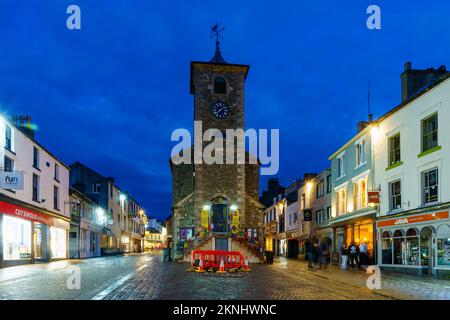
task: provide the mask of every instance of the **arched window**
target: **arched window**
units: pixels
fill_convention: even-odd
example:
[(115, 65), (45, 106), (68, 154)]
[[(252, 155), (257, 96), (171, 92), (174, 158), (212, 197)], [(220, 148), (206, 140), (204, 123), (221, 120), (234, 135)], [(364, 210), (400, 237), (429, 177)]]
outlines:
[(401, 230), (397, 230), (395, 231), (393, 236), (396, 237), (402, 237), (403, 235), (403, 231)]
[(215, 93), (224, 94), (226, 93), (226, 82), (224, 78), (219, 77), (215, 79), (214, 86), (214, 91)]
[(407, 230), (406, 236), (417, 236), (418, 234), (417, 230), (415, 228), (411, 228)]
[(388, 231), (384, 231), (382, 235), (382, 238), (390, 238), (391, 237), (391, 233)]

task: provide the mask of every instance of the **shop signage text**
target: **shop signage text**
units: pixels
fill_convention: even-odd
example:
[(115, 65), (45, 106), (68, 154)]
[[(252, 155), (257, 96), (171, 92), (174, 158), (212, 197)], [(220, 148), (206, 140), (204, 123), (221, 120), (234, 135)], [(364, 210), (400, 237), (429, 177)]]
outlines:
[(449, 212), (447, 211), (445, 212), (440, 212), (420, 215), (408, 217), (402, 217), (402, 218), (386, 220), (377, 222), (377, 226), (380, 227), (384, 227), (391, 226), (408, 224), (436, 220), (445, 219), (449, 217)]
[(7, 171), (0, 171), (0, 188), (4, 189), (17, 190), (23, 190), (23, 172), (19, 172), (15, 171), (11, 172)]
[(11, 215), (27, 220), (42, 223), (49, 225), (53, 225), (53, 218), (48, 216), (44, 214), (38, 213), (9, 203), (0, 201), (0, 213)]

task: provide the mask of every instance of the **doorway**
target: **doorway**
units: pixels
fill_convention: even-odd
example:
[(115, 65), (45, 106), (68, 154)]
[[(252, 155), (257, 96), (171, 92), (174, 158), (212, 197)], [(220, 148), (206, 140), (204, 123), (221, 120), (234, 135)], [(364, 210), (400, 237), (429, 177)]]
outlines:
[(216, 203), (212, 205), (212, 220), (214, 228), (213, 227), (213, 232), (217, 232), (224, 233), (228, 231), (228, 221), (227, 217), (228, 215), (227, 208), (227, 204), (223, 203)]
[(215, 250), (219, 250), (228, 251), (228, 238), (215, 238)]
[(433, 233), (431, 227), (424, 227), (420, 232), (420, 253), (421, 265), (423, 269), (424, 274), (431, 275), (433, 271), (434, 257), (433, 253), (432, 238)]

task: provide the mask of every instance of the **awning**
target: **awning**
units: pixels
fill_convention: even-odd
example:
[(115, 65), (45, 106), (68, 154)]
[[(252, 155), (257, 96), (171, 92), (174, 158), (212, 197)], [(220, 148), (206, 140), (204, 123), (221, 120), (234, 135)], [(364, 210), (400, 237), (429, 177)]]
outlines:
[(112, 237), (114, 237), (114, 235), (110, 229), (106, 227), (103, 227), (102, 233), (105, 235)]

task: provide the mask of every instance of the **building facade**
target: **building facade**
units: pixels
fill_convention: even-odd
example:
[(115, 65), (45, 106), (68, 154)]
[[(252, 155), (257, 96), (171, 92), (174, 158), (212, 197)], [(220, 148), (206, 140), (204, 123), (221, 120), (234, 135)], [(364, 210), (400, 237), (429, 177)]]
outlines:
[(375, 184), (374, 175), (374, 167), (372, 159), (372, 126), (367, 123), (362, 122), (358, 124), (358, 133), (343, 146), (336, 151), (329, 159), (331, 162), (332, 189), (331, 204), (331, 217), (329, 225), (333, 230), (333, 262), (338, 263), (340, 256), (340, 252), (343, 244), (349, 245), (353, 242), (359, 245), (365, 242), (368, 247), (368, 253), (369, 263), (374, 263), (375, 259), (374, 245), (376, 240), (375, 227), (375, 214), (378, 208), (368, 202), (368, 192), (377, 190), (378, 186)]
[(312, 236), (319, 241), (326, 240), (330, 248), (332, 248), (333, 230), (329, 225), (331, 218), (331, 209), (332, 201), (331, 203), (332, 189), (332, 180), (331, 169), (326, 169), (320, 173), (314, 178), (313, 183), (314, 183), (312, 195), (312, 214), (313, 216), (311, 230), (312, 228)]
[(408, 62), (402, 75), (402, 103), (374, 122), (374, 138), (375, 179), (380, 188), (381, 200), (380, 209), (377, 214), (378, 264), (381, 268), (420, 274), (430, 274), (449, 273), (450, 269), (450, 127), (446, 124), (450, 116), (450, 76), (444, 67), (437, 69), (414, 70)]
[(68, 258), (68, 239), (70, 227), (69, 188), (69, 168), (35, 140), (29, 117), (17, 117), (15, 122), (0, 115), (0, 143), (3, 147), (0, 151), (0, 156), (3, 162), (3, 169), (1, 173), (0, 206), (0, 267), (64, 259)]

